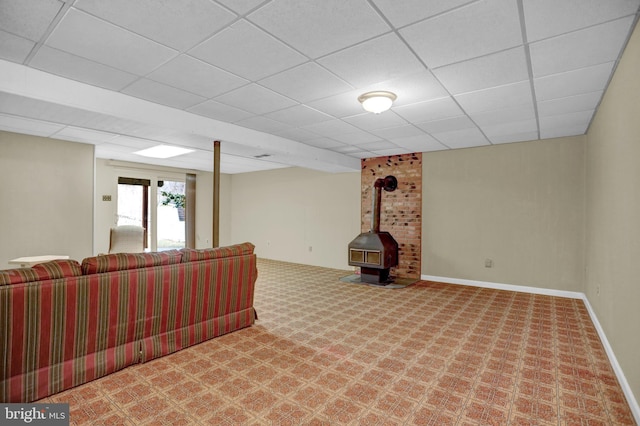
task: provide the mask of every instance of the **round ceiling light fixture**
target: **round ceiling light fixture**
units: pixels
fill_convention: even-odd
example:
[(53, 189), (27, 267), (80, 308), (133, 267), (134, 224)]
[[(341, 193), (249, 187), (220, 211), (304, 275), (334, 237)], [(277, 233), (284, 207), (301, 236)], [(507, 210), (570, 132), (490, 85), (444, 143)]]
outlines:
[(386, 91), (373, 91), (362, 94), (358, 97), (358, 101), (362, 103), (363, 108), (367, 111), (372, 112), (378, 114), (387, 110), (391, 108), (393, 101), (397, 99), (397, 97), (394, 93)]

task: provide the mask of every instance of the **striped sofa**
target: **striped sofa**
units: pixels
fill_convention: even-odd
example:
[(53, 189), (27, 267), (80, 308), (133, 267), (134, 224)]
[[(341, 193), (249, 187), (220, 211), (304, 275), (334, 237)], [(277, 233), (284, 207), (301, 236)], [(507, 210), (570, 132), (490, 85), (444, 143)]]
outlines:
[(257, 276), (256, 257), (251, 242), (221, 248), (197, 250), (189, 249), (139, 254), (108, 254), (84, 259), (81, 264), (73, 260), (59, 260), (25, 268), (0, 271), (0, 402), (31, 402), (117, 371), (133, 364), (145, 362), (220, 335), (252, 325), (256, 317), (253, 305), (254, 287)]

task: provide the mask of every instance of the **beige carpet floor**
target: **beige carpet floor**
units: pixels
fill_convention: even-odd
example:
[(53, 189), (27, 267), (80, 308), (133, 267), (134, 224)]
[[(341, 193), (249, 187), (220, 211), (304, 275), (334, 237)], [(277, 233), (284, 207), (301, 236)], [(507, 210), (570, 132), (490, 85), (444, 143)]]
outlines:
[(420, 282), (402, 289), (386, 289), (340, 282), (346, 272), (260, 259), (255, 301), (259, 316), (256, 325), (144, 364), (137, 365), (39, 402), (70, 402), (71, 424), (112, 425), (178, 425), (201, 424), (232, 425), (634, 425), (634, 419), (583, 302), (579, 300), (428, 282)]

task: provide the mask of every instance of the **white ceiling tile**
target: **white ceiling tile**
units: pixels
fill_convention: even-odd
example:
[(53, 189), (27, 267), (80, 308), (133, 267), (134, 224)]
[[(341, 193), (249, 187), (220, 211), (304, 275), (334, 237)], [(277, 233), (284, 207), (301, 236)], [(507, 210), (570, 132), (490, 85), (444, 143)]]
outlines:
[(558, 74), (556, 74), (534, 79), (535, 95), (538, 102), (543, 101), (603, 90), (609, 79), (615, 62), (610, 62), (594, 66)]
[(371, 151), (376, 156), (393, 156), (397, 155), (408, 154), (407, 149), (399, 147), (395, 147), (397, 148), (393, 148), (380, 150)]
[(564, 98), (553, 99), (548, 101), (538, 102), (538, 112), (540, 117), (551, 116), (561, 114), (591, 110), (595, 110), (602, 97), (603, 93), (602, 91), (597, 91)]
[(0, 92), (0, 112), (13, 115), (65, 125), (69, 125), (84, 126), (85, 123), (90, 122), (98, 117), (103, 118), (98, 114), (78, 108), (62, 106), (51, 102), (41, 101), (31, 98)]
[(411, 152), (422, 152), (435, 151), (449, 149), (449, 148), (441, 144), (441, 143), (431, 136), (426, 134), (422, 134), (424, 135), (419, 135), (403, 138), (393, 140), (394, 143), (399, 146), (405, 148)]
[(127, 87), (121, 92), (146, 100), (180, 109), (185, 109), (206, 100), (207, 99), (188, 92), (147, 79), (140, 79)]
[[(14, 117), (12, 127), (27, 126), (19, 132), (46, 135), (55, 126), (57, 138), (104, 145), (95, 155), (131, 161), (142, 161), (130, 153), (131, 149), (165, 143), (191, 147), (199, 152), (156, 164), (211, 171), (211, 133), (226, 135), (241, 149), (224, 150), (223, 170), (235, 173), (294, 165), (332, 172), (359, 169), (359, 159), (394, 153), (450, 149), (431, 135), (457, 148), (489, 143), (505, 143), (585, 133), (640, 8), (640, 0), (519, 0), (409, 0), (398, 2), (387, 0), (178, 0), (159, 6), (156, 0), (125, 1), (73, 0), (0, 0), (0, 58), (0, 74), (7, 91), (0, 91), (0, 113)], [(377, 116), (364, 113), (356, 97), (369, 90), (390, 90), (398, 95), (390, 112)], [(19, 87), (27, 74), (34, 86), (49, 84), (45, 91)], [(157, 103), (142, 102), (116, 90), (124, 90)], [(267, 160), (255, 160), (252, 151), (272, 154)], [(157, 120), (158, 113), (166, 113), (166, 120)], [(521, 44), (528, 30), (527, 48)], [(558, 71), (587, 66), (570, 72)]]
[(314, 0), (274, 0), (248, 16), (248, 19), (296, 49), (313, 59), (390, 31), (389, 27), (369, 4), (366, 0), (326, 0), (320, 1)]
[(148, 75), (147, 78), (193, 93), (206, 98), (211, 98), (244, 85), (248, 83), (248, 81), (204, 62), (186, 55), (180, 55), (161, 66)]
[(378, 114), (367, 112), (355, 116), (344, 118), (345, 121), (357, 127), (367, 131), (392, 127), (395, 127), (407, 124), (406, 120), (396, 114), (392, 111), (388, 111)]
[(373, 0), (376, 5), (395, 27), (400, 27), (437, 15), (465, 4), (473, 2), (469, 0), (431, 0), (427, 3), (423, 0), (404, 0), (400, 3), (396, 0)]
[(531, 83), (528, 80), (520, 82), (462, 94), (454, 96), (462, 108), (468, 113), (472, 113), (492, 110), (532, 103)]
[(138, 76), (62, 51), (42, 45), (32, 59), (30, 65), (38, 69), (78, 81), (100, 87), (112, 90), (119, 91), (140, 77)]
[(107, 1), (99, 0), (77, 0), (74, 6), (96, 16), (182, 52), (190, 48), (235, 19), (236, 15), (209, 0), (175, 0), (159, 3), (155, 0), (111, 0)]
[(223, 156), (221, 153), (221, 173), (229, 174), (233, 174), (258, 171), (271, 170), (289, 167), (288, 165), (264, 160), (229, 156)]
[(458, 116), (463, 114), (463, 112), (451, 97), (448, 97), (439, 99), (403, 106), (393, 108), (393, 111), (409, 122), (420, 123)]
[(496, 53), (432, 70), (435, 75), (449, 92), (453, 94), (459, 94), (523, 81), (529, 78), (527, 62), (523, 46)]
[(265, 1), (263, 0), (217, 0), (217, 2), (229, 8), (239, 15), (243, 15), (252, 10), (259, 5)]
[(396, 94), (397, 98), (393, 104), (397, 107), (424, 101), (433, 100), (449, 96), (449, 94), (433, 75), (431, 72), (425, 70), (417, 73), (390, 80), (383, 81), (366, 87), (361, 88), (359, 95), (365, 92), (379, 90), (390, 91)]
[(340, 120), (335, 120), (327, 121), (306, 126), (304, 126), (304, 129), (316, 134), (327, 137), (331, 137), (342, 134), (355, 133), (359, 131), (359, 129), (352, 125)]
[(335, 152), (342, 153), (351, 153), (360, 152), (361, 148), (354, 146), (348, 145), (344, 145), (338, 147), (330, 148), (330, 150)]
[(471, 119), (479, 126), (482, 128), (486, 126), (498, 125), (513, 122), (517, 122), (531, 120), (536, 120), (535, 112), (533, 104), (526, 104), (520, 106), (503, 109), (489, 111), (470, 114)]
[(0, 58), (14, 62), (21, 63), (25, 60), (35, 45), (35, 43), (25, 38), (14, 35), (4, 31), (0, 30)]
[(260, 29), (251, 24), (245, 20), (241, 20), (228, 27), (190, 51), (189, 54), (247, 79), (255, 81), (305, 62), (307, 58)]
[(503, 123), (494, 125), (482, 126), (481, 130), (489, 139), (493, 140), (493, 138), (504, 136), (522, 134), (535, 134), (535, 139), (537, 139), (538, 124), (534, 118), (529, 120), (517, 121), (511, 121), (507, 123)]
[(280, 136), (284, 138), (302, 142), (314, 139), (317, 139), (317, 135), (305, 130), (297, 128), (288, 128), (290, 129), (285, 129), (281, 131), (274, 132), (275, 135)]
[(176, 51), (133, 33), (72, 8), (68, 12), (46, 41), (47, 45), (118, 69), (140, 75), (145, 75), (175, 55)]
[(395, 33), (390, 33), (335, 53), (318, 60), (319, 63), (355, 87), (361, 87), (383, 81), (400, 77), (404, 75), (416, 73), (425, 68)]
[(523, 0), (524, 11), (528, 41), (531, 42), (554, 36), (597, 24), (628, 15), (636, 13), (640, 4), (640, 0), (609, 0), (605, 1), (597, 0)]
[(110, 116), (102, 115), (96, 115), (82, 125), (82, 127), (109, 132), (121, 135), (127, 135), (136, 137), (140, 136), (147, 139), (154, 139), (160, 133), (157, 128), (132, 120), (125, 120)]
[(349, 133), (343, 133), (336, 135), (332, 136), (332, 138), (338, 141), (351, 145), (361, 144), (373, 142), (377, 142), (381, 140), (381, 138), (365, 131), (359, 130), (360, 131)]
[(295, 105), (295, 102), (283, 96), (256, 84), (249, 84), (225, 94), (217, 97), (215, 100), (221, 103), (225, 104), (256, 114), (262, 114), (274, 111)]
[(353, 90), (315, 101), (307, 102), (309, 106), (339, 118), (356, 115), (363, 112), (362, 106), (357, 99), (360, 95), (366, 92), (379, 90), (390, 91), (396, 94), (398, 98), (393, 102), (396, 107), (400, 106), (428, 100), (432, 100), (448, 96), (448, 93), (430, 72), (425, 70), (414, 74), (408, 75), (394, 79), (382, 81), (360, 89)]
[(370, 132), (381, 138), (393, 141), (395, 139), (399, 139), (422, 135), (425, 133), (420, 129), (413, 125), (403, 125), (401, 126), (393, 127), (375, 130), (373, 130)]
[(586, 111), (583, 111), (544, 117), (539, 117), (541, 133), (549, 131), (552, 129), (578, 127), (582, 126), (585, 130), (593, 115), (594, 110), (590, 110)]
[(54, 137), (66, 140), (93, 143), (95, 144), (104, 143), (114, 140), (118, 135), (111, 133), (89, 129), (67, 126), (56, 133)]
[(342, 93), (306, 103), (308, 106), (338, 118), (355, 115), (361, 113), (363, 110), (361, 103), (356, 99), (362, 94), (360, 90), (354, 90)]
[(334, 119), (334, 117), (328, 115), (303, 105), (295, 105), (295, 106), (271, 113), (265, 115), (266, 117), (295, 127), (299, 127), (311, 124)]
[[(269, 151), (262, 147), (250, 147), (248, 146), (226, 141), (222, 141), (220, 145), (220, 149), (221, 155), (226, 155), (240, 157), (250, 157), (254, 158), (257, 156), (261, 156), (265, 154), (272, 154), (273, 152)], [(212, 145), (209, 140), (209, 145)]]
[(0, 114), (0, 129), (6, 131), (47, 137), (52, 135), (61, 130), (65, 126), (55, 123), (10, 115), (4, 114)]
[(233, 123), (253, 116), (254, 114), (248, 112), (229, 105), (223, 104), (212, 100), (208, 100), (192, 107), (188, 108), (188, 111), (211, 118), (222, 121)]
[(56, 0), (21, 0), (17, 1), (0, 1), (0, 27), (3, 30), (18, 36), (37, 42), (46, 32), (51, 22), (62, 8), (63, 2)]
[(531, 44), (530, 50), (533, 73), (534, 77), (538, 77), (572, 70), (616, 60), (625, 41), (634, 18), (631, 16), (595, 26)]
[(460, 116), (426, 122), (416, 124), (417, 127), (431, 134), (435, 133), (439, 133), (462, 129), (471, 128), (476, 126), (468, 116), (464, 115), (460, 115)]
[(315, 147), (325, 149), (329, 149), (339, 147), (347, 145), (333, 139), (329, 138), (321, 137), (323, 138), (316, 138), (304, 141), (304, 144)]
[(410, 26), (400, 30), (401, 35), (407, 40), (421, 58), (430, 68), (434, 68), (462, 61), (518, 46), (523, 43), (517, 2), (510, 0), (487, 0), (473, 3), (469, 5)]
[(509, 134), (499, 135), (488, 137), (492, 144), (502, 144), (518, 142), (532, 141), (540, 139), (537, 130), (535, 131), (520, 133)]
[(377, 140), (379, 141), (358, 143), (357, 145), (361, 150), (370, 151), (376, 151), (388, 149), (397, 149), (398, 146), (388, 141)]
[(323, 98), (352, 90), (353, 88), (345, 82), (313, 62), (310, 62), (259, 81), (259, 83), (277, 92), (296, 100), (300, 102), (306, 102)]
[(280, 122), (265, 117), (259, 116), (256, 116), (249, 118), (234, 123), (240, 126), (245, 127), (264, 132), (271, 133), (281, 131), (288, 128), (289, 126)]
[(555, 138), (571, 136), (583, 135), (587, 130), (589, 124), (580, 124), (576, 125), (566, 125), (558, 127), (541, 128), (540, 134), (540, 138), (543, 139)]
[(466, 148), (486, 145), (490, 144), (484, 135), (476, 128), (467, 128), (443, 133), (433, 134), (432, 136), (449, 148)]
[(371, 152), (369, 151), (361, 151), (357, 152), (354, 152), (346, 154), (352, 157), (362, 159), (367, 158), (371, 158), (376, 156)]
[(118, 137), (109, 142), (98, 145), (101, 149), (107, 149), (115, 151), (126, 152), (132, 153), (132, 152), (152, 147), (157, 145), (157, 142), (152, 140), (136, 138), (124, 136), (118, 136)]

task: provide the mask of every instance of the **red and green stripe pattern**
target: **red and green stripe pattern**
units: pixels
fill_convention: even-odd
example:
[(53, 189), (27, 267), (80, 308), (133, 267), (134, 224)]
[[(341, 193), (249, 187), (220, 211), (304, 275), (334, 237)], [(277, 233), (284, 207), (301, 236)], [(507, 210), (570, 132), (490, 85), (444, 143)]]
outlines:
[(122, 369), (129, 365), (162, 356), (203, 341), (253, 324), (255, 319), (253, 304), (254, 287), (257, 276), (256, 260), (252, 245), (247, 243), (230, 251), (243, 254), (187, 262), (166, 264), (37, 281), (0, 285), (0, 402), (31, 402)]

